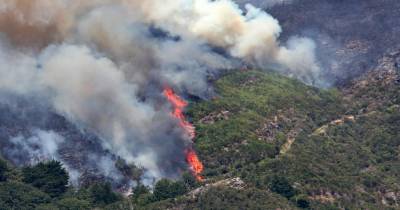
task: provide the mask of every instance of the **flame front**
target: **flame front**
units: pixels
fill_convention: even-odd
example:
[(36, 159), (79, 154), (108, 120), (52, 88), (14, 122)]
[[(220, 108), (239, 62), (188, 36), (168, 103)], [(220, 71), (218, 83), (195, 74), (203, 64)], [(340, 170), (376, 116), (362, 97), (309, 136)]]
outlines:
[(193, 125), (189, 122), (186, 119), (183, 113), (183, 109), (189, 104), (184, 100), (182, 99), (177, 95), (174, 92), (171, 88), (165, 88), (164, 90), (164, 94), (165, 96), (172, 105), (174, 108), (172, 115), (179, 120), (179, 123), (181, 127), (182, 127), (192, 140), (195, 138), (195, 129)]
[(203, 179), (203, 177), (199, 174), (201, 174), (204, 168), (203, 164), (202, 163), (199, 159), (196, 153), (193, 149), (191, 149), (186, 152), (186, 160), (191, 167), (192, 172), (193, 172), (196, 177), (197, 180), (202, 181)]
[[(191, 123), (186, 120), (186, 118), (183, 113), (183, 109), (188, 105), (188, 103), (177, 95), (175, 93), (171, 88), (167, 87), (163, 90), (164, 95), (171, 104), (173, 106), (174, 110), (172, 114), (179, 122), (179, 124), (184, 130), (191, 140), (193, 141), (195, 137), (195, 128)], [(204, 167), (202, 163), (198, 157), (195, 151), (191, 148), (186, 151), (186, 160), (189, 165), (192, 172), (196, 178), (198, 180), (202, 182), (203, 178), (200, 174), (203, 172)]]

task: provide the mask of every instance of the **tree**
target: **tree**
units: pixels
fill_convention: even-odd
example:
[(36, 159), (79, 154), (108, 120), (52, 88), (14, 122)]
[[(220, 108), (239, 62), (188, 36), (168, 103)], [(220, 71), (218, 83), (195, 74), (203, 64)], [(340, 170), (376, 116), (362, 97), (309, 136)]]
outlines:
[(56, 203), (59, 210), (89, 210), (91, 209), (90, 204), (90, 202), (84, 200), (80, 200), (76, 198), (65, 198), (61, 200), (60, 200)]
[(185, 185), (187, 189), (192, 189), (198, 186), (199, 184), (195, 177), (190, 173), (186, 172), (182, 175), (182, 180)]
[(301, 208), (306, 209), (310, 207), (310, 202), (308, 200), (307, 196), (303, 194), (298, 195), (294, 196), (291, 200), (295, 202), (297, 206), (297, 207)]
[(287, 198), (290, 198), (294, 196), (295, 195), (295, 191), (286, 178), (282, 176), (274, 176), (271, 180), (269, 184), (269, 189), (273, 192), (277, 193)]
[(138, 186), (134, 187), (133, 190), (133, 194), (132, 196), (134, 200), (135, 200), (141, 196), (141, 195), (150, 193), (149, 189), (145, 186), (142, 184), (138, 184)]
[(143, 206), (148, 204), (154, 201), (155, 200), (153, 195), (150, 191), (149, 188), (144, 185), (139, 183), (136, 187), (133, 188), (132, 200), (136, 205)]
[(1, 159), (0, 160), (0, 182), (6, 181), (7, 179), (7, 173), (9, 169), (8, 170), (7, 162)]
[(60, 210), (57, 206), (51, 203), (47, 203), (49, 204), (42, 204), (36, 207), (35, 210)]
[(156, 183), (154, 190), (154, 196), (155, 200), (162, 200), (170, 198), (173, 198), (184, 194), (187, 190), (184, 183), (180, 181), (174, 182), (167, 179), (162, 179)]
[(46, 163), (40, 163), (35, 166), (31, 167), (27, 167), (23, 168), (22, 172), (23, 176), (23, 181), (33, 186), (38, 188), (52, 197), (58, 197), (66, 191), (68, 183), (69, 176), (65, 169), (63, 168), (61, 163), (53, 160)]
[(46, 194), (35, 188), (29, 185), (23, 183), (13, 182), (5, 182), (0, 184), (0, 209), (10, 209), (27, 210), (34, 209), (38, 205), (50, 202), (50, 197)]
[(107, 182), (108, 183), (97, 183), (91, 186), (89, 192), (90, 190), (90, 194), (91, 198), (93, 204), (98, 205), (107, 205), (115, 202), (119, 200), (119, 196), (115, 193), (112, 191), (111, 184)]

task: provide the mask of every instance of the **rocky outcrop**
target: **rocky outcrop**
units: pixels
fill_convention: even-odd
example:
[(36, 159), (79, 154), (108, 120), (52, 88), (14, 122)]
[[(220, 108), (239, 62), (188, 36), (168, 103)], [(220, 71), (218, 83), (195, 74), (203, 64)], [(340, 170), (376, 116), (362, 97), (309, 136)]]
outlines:
[(233, 178), (221, 180), (213, 183), (205, 184), (205, 185), (195, 189), (191, 191), (187, 194), (187, 197), (194, 199), (200, 195), (208, 191), (209, 189), (217, 187), (227, 187), (240, 190), (241, 189), (245, 188), (246, 185), (242, 179), (238, 177), (234, 178)]

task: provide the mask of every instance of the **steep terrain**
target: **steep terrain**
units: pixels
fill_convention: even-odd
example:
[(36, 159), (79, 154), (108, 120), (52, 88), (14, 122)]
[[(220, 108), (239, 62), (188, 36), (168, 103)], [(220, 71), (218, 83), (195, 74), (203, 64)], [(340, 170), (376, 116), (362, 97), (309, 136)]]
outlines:
[[(113, 199), (105, 203), (96, 201), (96, 196), (100, 191), (104, 197), (116, 196), (101, 188), (91, 187), (68, 193), (47, 206), (63, 206), (58, 202), (83, 202), (82, 206), (95, 206), (106, 209), (302, 209), (398, 209), (400, 204), (400, 170), (400, 126), (400, 51), (391, 51), (381, 58), (374, 69), (342, 89), (318, 89), (277, 74), (251, 70), (243, 70), (230, 73), (215, 81), (216, 97), (209, 101), (192, 102), (187, 113), (196, 127), (195, 148), (205, 167), (204, 182), (198, 182), (189, 174), (184, 174), (182, 181), (174, 181), (162, 180), (156, 183), (153, 194), (142, 186), (135, 187), (132, 196), (124, 199)], [(19, 181), (21, 176), (18, 171), (5, 173), (9, 180)], [(0, 185), (0, 195), (16, 183)], [(43, 204), (51, 202), (44, 197), (42, 201), (35, 201)], [(28, 198), (22, 197), (22, 201), (31, 203)], [(31, 193), (41, 193), (29, 188)]]
[[(209, 209), (247, 209), (243, 205), (250, 209), (294, 209), (298, 207), (317, 209), (398, 209), (400, 200), (399, 171), (400, 140), (400, 82), (399, 51), (393, 51), (380, 59), (375, 69), (341, 90), (321, 90), (308, 87), (296, 81), (273, 74), (266, 74), (256, 71), (246, 71), (229, 74), (216, 82), (218, 96), (211, 101), (194, 104), (189, 112), (193, 118), (198, 132), (196, 147), (205, 165), (206, 183), (213, 183), (189, 193), (195, 197), (185, 197), (165, 203), (158, 203), (160, 209), (168, 206), (172, 209)], [(274, 200), (273, 204), (258, 202), (258, 196), (265, 200)]]
[(39, 100), (34, 98), (26, 98), (16, 96), (3, 98), (0, 102), (0, 138), (5, 140), (0, 142), (0, 153), (2, 157), (8, 160), (14, 165), (20, 167), (35, 164), (41, 161), (45, 161), (49, 159), (56, 159), (62, 162), (64, 165), (69, 167), (71, 183), (76, 186), (84, 186), (99, 180), (106, 181), (113, 181), (116, 177), (119, 181), (113, 182), (115, 189), (123, 187), (134, 176), (126, 174), (126, 170), (130, 170), (126, 164), (101, 146), (99, 142), (99, 137), (90, 132), (85, 131), (77, 127), (55, 112)]
[[(242, 5), (248, 1), (261, 6), (280, 21), (284, 34), (278, 39), (284, 44), (293, 35), (310, 37), (317, 42), (318, 60), (325, 70), (325, 77), (331, 78), (326, 86), (336, 84), (336, 88), (322, 89), (306, 85), (300, 81), (265, 70), (250, 70), (246, 67), (208, 78), (210, 96), (215, 91), (214, 98), (203, 100), (188, 91), (190, 101), (188, 109), (182, 114), (180, 109), (177, 121), (196, 128), (195, 134), (190, 133), (190, 142), (180, 143), (178, 148), (173, 145), (182, 132), (168, 113), (170, 107), (162, 105), (166, 100), (159, 91), (162, 82), (140, 93), (139, 102), (154, 104), (164, 120), (157, 120), (153, 131), (157, 141), (151, 142), (150, 146), (156, 148), (160, 156), (158, 167), (183, 177), (174, 180), (163, 179), (155, 183), (151, 177), (145, 177), (143, 169), (129, 164), (102, 145), (102, 136), (71, 122), (41, 97), (21, 97), (1, 91), (0, 107), (0, 209), (157, 209), (320, 209), (400, 209), (400, 52), (398, 42), (400, 11), (400, 1), (392, 0), (337, 1), (331, 0), (274, 0), (266, 1), (238, 0)], [(188, 149), (195, 151), (204, 166), (203, 174), (193, 174), (193, 170), (183, 162)], [(105, 103), (92, 115), (94, 123), (108, 109), (113, 95), (106, 91), (100, 101)], [(213, 49), (212, 56), (226, 56), (218, 49)], [(193, 57), (173, 58), (179, 60), (197, 60), (194, 53)], [(159, 79), (159, 72), (153, 72), (151, 78)], [(126, 192), (126, 196), (116, 194), (113, 190)], [(42, 69), (41, 63), (35, 63), (37, 71)], [(186, 89), (177, 87), (177, 91), (184, 94)], [(170, 159), (164, 159), (160, 152), (165, 152)], [(191, 85), (198, 77), (194, 76), (195, 80), (185, 81)], [(36, 164), (50, 159), (58, 160), (44, 163)], [(103, 87), (103, 80), (99, 80), (98, 87)], [(160, 54), (175, 54), (169, 50)], [(90, 101), (89, 105), (97, 105), (97, 101)], [(153, 185), (151, 190), (142, 184)], [(128, 119), (134, 119), (137, 115), (129, 115)], [(63, 167), (67, 167), (70, 176), (64, 171)], [(107, 119), (103, 119), (106, 125), (111, 125)], [(125, 142), (116, 144), (124, 148)], [(179, 37), (172, 41), (179, 44)], [(127, 141), (133, 145), (131, 136)], [(119, 93), (120, 89), (110, 93)]]

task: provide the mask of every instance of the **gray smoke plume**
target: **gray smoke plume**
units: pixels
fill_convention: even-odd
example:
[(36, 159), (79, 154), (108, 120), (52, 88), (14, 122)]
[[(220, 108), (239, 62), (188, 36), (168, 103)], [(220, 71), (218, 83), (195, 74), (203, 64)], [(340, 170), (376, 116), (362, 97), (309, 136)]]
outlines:
[[(129, 164), (134, 164), (145, 169), (144, 177), (149, 180), (164, 177), (177, 177), (184, 168), (184, 150), (191, 142), (169, 113), (171, 109), (162, 97), (162, 88), (166, 85), (172, 86), (176, 91), (206, 98), (208, 90), (207, 75), (215, 74), (221, 69), (230, 69), (239, 68), (242, 62), (265, 69), (273, 66), (281, 72), (310, 84), (316, 84), (320, 77), (320, 68), (315, 58), (315, 46), (312, 40), (303, 37), (294, 37), (283, 45), (278, 41), (281, 30), (278, 21), (265, 12), (248, 4), (245, 11), (241, 10), (238, 5), (229, 0), (99, 0), (82, 2), (77, 0), (0, 0), (0, 62), (3, 66), (0, 70), (0, 92), (25, 97), (37, 96), (57, 113), (81, 129), (96, 135), (103, 149), (121, 158)], [(57, 157), (58, 138), (65, 142), (70, 141), (67, 137), (59, 138), (54, 133), (53, 138), (31, 137), (15, 137), (9, 141), (14, 141), (30, 154), (35, 154), (29, 142), (40, 140), (40, 154), (47, 158)], [(105, 177), (121, 179), (113, 163), (114, 159), (97, 155), (88, 155), (88, 160), (100, 160), (95, 164)]]
[[(31, 164), (35, 164), (41, 161), (45, 161), (51, 159), (58, 159), (58, 145), (65, 141), (63, 137), (56, 133), (52, 131), (47, 132), (42, 130), (35, 130), (32, 132), (32, 136), (26, 138), (21, 134), (10, 139), (9, 142), (11, 142), (10, 148), (6, 149), (8, 153), (8, 157), (16, 161), (16, 162), (22, 159), (17, 156), (23, 155), (27, 160)], [(17, 165), (21, 165), (24, 163), (20, 163)]]
[(57, 133), (53, 131), (46, 131), (37, 129), (32, 131), (29, 136), (25, 136), (22, 134), (12, 137), (8, 140), (9, 144), (2, 149), (6, 158), (10, 160), (15, 164), (19, 166), (29, 165), (33, 165), (43, 161), (53, 160), (57, 160), (63, 163), (64, 167), (68, 170), (70, 177), (70, 184), (77, 186), (79, 182), (80, 172), (75, 169), (71, 168), (68, 163), (65, 163), (59, 155), (59, 150), (60, 144), (65, 143), (65, 138)]

